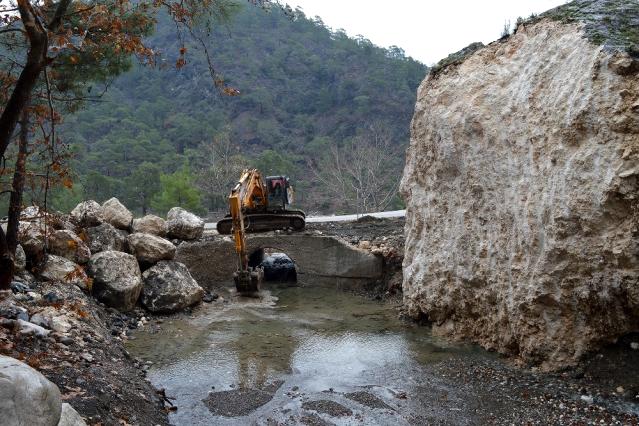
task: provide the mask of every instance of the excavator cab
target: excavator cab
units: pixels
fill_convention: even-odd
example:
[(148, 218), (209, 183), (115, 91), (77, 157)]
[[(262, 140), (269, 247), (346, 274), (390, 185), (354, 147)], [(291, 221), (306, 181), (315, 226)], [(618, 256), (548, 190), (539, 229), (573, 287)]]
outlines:
[(281, 208), (281, 210), (285, 210), (288, 205), (292, 204), (293, 200), (293, 189), (289, 182), (289, 178), (285, 176), (269, 176), (265, 178), (268, 191), (268, 203), (271, 208)]

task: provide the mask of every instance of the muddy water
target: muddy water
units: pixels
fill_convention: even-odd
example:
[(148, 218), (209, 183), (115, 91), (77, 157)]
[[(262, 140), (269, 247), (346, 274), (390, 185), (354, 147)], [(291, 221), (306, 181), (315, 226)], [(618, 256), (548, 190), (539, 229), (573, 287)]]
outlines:
[(136, 333), (127, 348), (133, 355), (152, 363), (147, 375), (153, 383), (174, 398), (179, 410), (171, 415), (171, 423), (178, 425), (233, 425), (286, 423), (291, 424), (415, 424), (415, 419), (422, 418), (423, 404), (413, 404), (405, 397), (424, 385), (421, 369), (452, 354), (485, 357), (479, 350), (445, 343), (430, 336), (428, 329), (401, 322), (394, 307), (335, 290), (320, 288), (282, 287), (265, 291), (261, 300), (229, 297), (231, 302), (203, 305), (189, 318), (167, 320), (159, 327), (151, 325)]

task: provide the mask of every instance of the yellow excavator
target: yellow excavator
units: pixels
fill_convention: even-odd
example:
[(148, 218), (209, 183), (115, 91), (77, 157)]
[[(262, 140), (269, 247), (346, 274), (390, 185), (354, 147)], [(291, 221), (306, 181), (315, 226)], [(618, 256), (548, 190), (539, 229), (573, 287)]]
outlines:
[(246, 233), (291, 229), (297, 231), (303, 230), (305, 226), (305, 213), (300, 210), (291, 210), (286, 208), (293, 202), (293, 189), (287, 176), (269, 176), (263, 179), (261, 173), (256, 169), (245, 169), (228, 197), (230, 211), (228, 215), (217, 223), (218, 234), (227, 235), (233, 234), (238, 258), (238, 269), (234, 275), (234, 281), (239, 294), (254, 294), (258, 292), (263, 276), (263, 270), (259, 266), (251, 267), (249, 263), (245, 237)]

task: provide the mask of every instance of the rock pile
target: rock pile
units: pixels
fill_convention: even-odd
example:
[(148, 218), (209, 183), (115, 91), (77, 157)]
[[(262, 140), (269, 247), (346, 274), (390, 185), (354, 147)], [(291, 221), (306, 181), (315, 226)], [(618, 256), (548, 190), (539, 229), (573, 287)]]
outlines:
[[(177, 246), (181, 241), (197, 239), (203, 235), (204, 221), (195, 215), (181, 208), (172, 208), (168, 215), (168, 221), (152, 214), (135, 220), (130, 211), (116, 198), (111, 198), (101, 205), (91, 200), (82, 202), (72, 210), (69, 216), (41, 212), (37, 207), (29, 207), (22, 212), (20, 225), (16, 284), (28, 287), (36, 282), (36, 276), (45, 281), (59, 281), (73, 284), (86, 291), (91, 291), (96, 298), (111, 307), (124, 311), (133, 310), (146, 284), (150, 288), (144, 292), (143, 304), (150, 310), (158, 312), (173, 312), (200, 302), (204, 292), (183, 264), (174, 261)], [(166, 239), (167, 234), (174, 242)]]

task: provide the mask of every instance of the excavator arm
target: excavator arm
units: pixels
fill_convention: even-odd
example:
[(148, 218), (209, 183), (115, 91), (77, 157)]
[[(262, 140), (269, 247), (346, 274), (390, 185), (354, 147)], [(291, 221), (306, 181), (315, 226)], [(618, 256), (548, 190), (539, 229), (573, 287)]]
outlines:
[(240, 294), (254, 294), (258, 292), (263, 275), (263, 270), (259, 267), (253, 268), (249, 266), (246, 244), (246, 235), (244, 211), (248, 209), (255, 209), (262, 206), (266, 207), (267, 199), (267, 191), (260, 174), (256, 169), (250, 169), (244, 171), (239, 181), (232, 190), (229, 199), (230, 214), (232, 221), (232, 232), (234, 237), (235, 247), (238, 258), (238, 269), (234, 275), (234, 279), (237, 289)]

